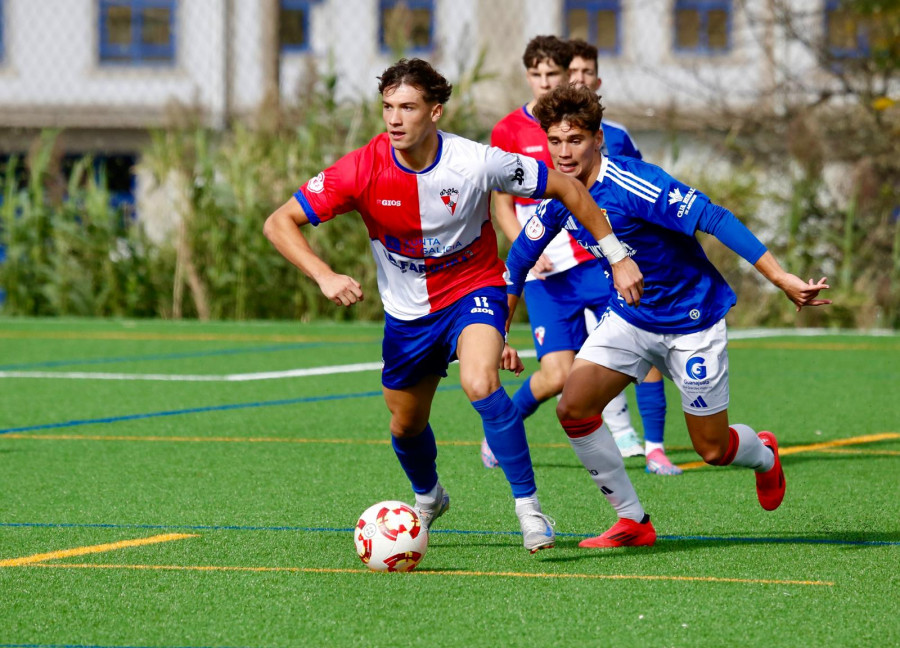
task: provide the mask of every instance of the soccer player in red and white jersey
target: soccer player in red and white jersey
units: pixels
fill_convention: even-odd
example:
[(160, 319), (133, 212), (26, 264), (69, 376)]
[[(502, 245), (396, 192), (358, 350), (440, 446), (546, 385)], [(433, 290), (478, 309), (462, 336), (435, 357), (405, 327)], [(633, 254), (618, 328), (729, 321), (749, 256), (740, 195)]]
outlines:
[(382, 383), (385, 400), (391, 415), (390, 428), (394, 450), (413, 487), (418, 514), (427, 527), (449, 508), (449, 496), (438, 479), (436, 442), (429, 420), (435, 391), (451, 360), (458, 359), (462, 388), (482, 418), (484, 431), (512, 488), (525, 547), (532, 552), (554, 545), (553, 522), (542, 513), (521, 416), (499, 383), (499, 367), (519, 373), (524, 369), (515, 351), (505, 344), (507, 308), (503, 270), (490, 217), (490, 190), (496, 187), (514, 195), (559, 198), (597, 237), (610, 255), (615, 286), (627, 303), (638, 305), (642, 288), (641, 273), (618, 242), (601, 211), (580, 183), (534, 159), (503, 152), (439, 130), (437, 124), (453, 87), (424, 60), (404, 58), (381, 74), (379, 88), (387, 130), (310, 180), (268, 218), (263, 231), (279, 252), (318, 284), (323, 293), (337, 305), (350, 306), (364, 298), (360, 284), (352, 277), (335, 273), (311, 248), (300, 227), (319, 224), (347, 212), (358, 210), (367, 228), (377, 266), (379, 291), (385, 310)]
[[(618, 431), (611, 429), (623, 456), (646, 454), (646, 471), (651, 474), (670, 475), (682, 474), (682, 470), (671, 462), (665, 452), (664, 441), (664, 430), (666, 415), (666, 404), (662, 373), (654, 366), (643, 380), (635, 386), (638, 407), (644, 428), (644, 447), (640, 443), (633, 430)], [(572, 49), (572, 56), (568, 68), (570, 84), (576, 87), (584, 86), (597, 93), (602, 83), (598, 70), (598, 48), (580, 39), (572, 39), (567, 42)], [(602, 154), (610, 156), (622, 155), (642, 160), (642, 155), (624, 126), (603, 118), (601, 124), (603, 137)]]
[[(609, 294), (608, 281), (598, 261), (583, 249), (565, 232), (561, 232), (550, 244), (532, 270), (525, 291), (526, 304), (540, 368), (528, 378), (512, 398), (524, 419), (534, 413), (543, 402), (560, 393), (577, 352), (588, 335), (584, 312), (591, 313), (596, 318), (605, 309)], [(557, 86), (568, 82), (573, 49), (568, 43), (554, 36), (537, 36), (528, 43), (522, 58), (532, 96), (531, 100), (499, 121), (491, 133), (491, 144), (506, 151), (532, 157), (552, 167), (546, 135), (532, 114), (532, 109), (539, 98)], [(534, 212), (539, 200), (494, 192), (494, 216), (507, 238), (513, 241)], [(625, 457), (644, 453), (632, 426), (625, 396), (620, 393), (604, 411), (604, 417)], [(489, 442), (485, 440), (482, 445), (482, 461), (486, 467), (496, 466)]]

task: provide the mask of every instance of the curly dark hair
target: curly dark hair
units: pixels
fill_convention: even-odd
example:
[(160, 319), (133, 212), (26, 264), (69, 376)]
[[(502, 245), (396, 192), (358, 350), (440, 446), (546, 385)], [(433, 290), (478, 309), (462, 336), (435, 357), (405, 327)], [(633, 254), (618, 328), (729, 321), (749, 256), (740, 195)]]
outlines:
[(591, 44), (581, 39), (570, 39), (568, 43), (572, 51), (572, 58), (579, 57), (585, 60), (593, 60), (596, 64), (598, 57), (598, 48)]
[(566, 70), (573, 56), (572, 49), (568, 43), (552, 35), (541, 35), (533, 38), (527, 45), (522, 60), (526, 69), (535, 67), (544, 60), (550, 60)]
[(533, 110), (533, 115), (540, 123), (542, 129), (546, 132), (552, 126), (564, 121), (575, 127), (594, 133), (601, 129), (601, 122), (604, 110), (599, 97), (595, 92), (586, 87), (576, 87), (565, 84), (555, 88), (541, 97), (537, 102)]
[(383, 95), (386, 90), (405, 84), (415, 87), (421, 91), (426, 102), (444, 104), (449, 100), (452, 92), (452, 85), (426, 61), (418, 58), (407, 59), (403, 58), (388, 68), (379, 77), (379, 92)]

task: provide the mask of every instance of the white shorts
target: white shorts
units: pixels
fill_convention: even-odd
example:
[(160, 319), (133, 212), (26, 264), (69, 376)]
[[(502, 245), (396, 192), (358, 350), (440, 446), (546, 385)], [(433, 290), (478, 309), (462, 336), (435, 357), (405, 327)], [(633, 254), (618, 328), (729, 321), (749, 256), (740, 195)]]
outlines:
[(729, 399), (728, 374), (727, 335), (724, 317), (706, 330), (685, 334), (663, 334), (650, 332), (630, 324), (613, 311), (607, 310), (580, 350), (576, 357), (633, 377), (637, 383), (641, 383), (653, 365), (676, 384), (681, 394), (683, 411), (700, 416), (712, 415), (728, 408)]

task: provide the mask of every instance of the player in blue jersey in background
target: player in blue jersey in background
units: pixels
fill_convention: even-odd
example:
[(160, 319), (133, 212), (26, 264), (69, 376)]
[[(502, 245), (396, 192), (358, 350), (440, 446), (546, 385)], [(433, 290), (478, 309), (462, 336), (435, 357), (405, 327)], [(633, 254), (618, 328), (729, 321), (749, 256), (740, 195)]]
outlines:
[[(583, 547), (651, 546), (657, 535), (624, 469), (623, 460), (600, 415), (609, 400), (632, 382), (640, 382), (654, 365), (679, 387), (686, 423), (695, 450), (707, 464), (747, 467), (755, 470), (757, 495), (764, 510), (776, 510), (785, 496), (785, 482), (775, 435), (740, 424), (729, 424), (728, 360), (725, 315), (736, 302), (736, 295), (708, 259), (694, 234), (699, 230), (713, 235), (749, 262), (798, 307), (829, 304), (817, 295), (828, 286), (825, 278), (807, 283), (782, 269), (771, 253), (730, 211), (711, 202), (703, 193), (669, 176), (661, 168), (629, 157), (608, 157), (598, 153), (602, 140), (602, 107), (596, 94), (588, 89), (563, 86), (540, 98), (534, 112), (546, 134), (556, 168), (579, 179), (603, 209), (629, 255), (639, 264), (644, 276), (644, 291), (638, 308), (630, 307), (615, 297), (577, 356), (557, 407), (557, 415), (578, 457), (620, 517), (607, 532), (579, 543)], [(510, 312), (516, 307), (526, 274), (549, 240), (564, 229), (598, 258), (603, 257), (592, 233), (558, 202), (544, 201), (513, 244), (507, 260)]]
[[(662, 373), (653, 366), (645, 379), (635, 386), (637, 403), (644, 429), (644, 444), (643, 448), (632, 430), (613, 435), (624, 457), (646, 453), (646, 469), (649, 473), (665, 475), (682, 475), (682, 470), (673, 464), (665, 454), (664, 441), (664, 430), (666, 415), (666, 404)], [(576, 87), (584, 86), (597, 93), (602, 82), (598, 72), (598, 49), (580, 38), (567, 41), (572, 49), (572, 58), (569, 64), (569, 82)], [(603, 133), (602, 153), (611, 156), (622, 155), (642, 160), (642, 154), (626, 129), (623, 125), (604, 119), (600, 122)]]

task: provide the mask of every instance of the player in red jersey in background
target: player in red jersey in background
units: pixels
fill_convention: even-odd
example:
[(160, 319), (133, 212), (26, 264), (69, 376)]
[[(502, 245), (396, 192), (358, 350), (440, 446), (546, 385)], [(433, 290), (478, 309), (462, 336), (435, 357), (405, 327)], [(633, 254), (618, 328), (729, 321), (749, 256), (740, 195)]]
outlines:
[(458, 359), (461, 386), (482, 419), (484, 429), (511, 487), (525, 547), (532, 552), (553, 546), (555, 538), (551, 520), (542, 514), (522, 418), (499, 382), (499, 367), (520, 373), (523, 367), (515, 351), (505, 344), (507, 308), (503, 263), (499, 258), (489, 207), (492, 186), (515, 195), (559, 198), (601, 240), (611, 260), (616, 287), (628, 303), (638, 304), (642, 288), (641, 273), (618, 243), (601, 211), (580, 183), (534, 159), (508, 153), (438, 130), (444, 103), (450, 98), (452, 86), (423, 59), (403, 59), (383, 72), (379, 86), (386, 130), (367, 145), (349, 153), (305, 184), (266, 220), (264, 232), (279, 252), (318, 284), (324, 295), (338, 305), (349, 306), (365, 298), (358, 280), (336, 272), (312, 250), (300, 228), (319, 224), (346, 212), (359, 211), (367, 228), (378, 271), (378, 287), (385, 310), (382, 383), (385, 401), (391, 413), (390, 429), (394, 451), (414, 489), (417, 511), (427, 527), (449, 509), (449, 496), (438, 479), (436, 442), (429, 420), (435, 391), (451, 360)]

